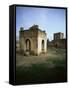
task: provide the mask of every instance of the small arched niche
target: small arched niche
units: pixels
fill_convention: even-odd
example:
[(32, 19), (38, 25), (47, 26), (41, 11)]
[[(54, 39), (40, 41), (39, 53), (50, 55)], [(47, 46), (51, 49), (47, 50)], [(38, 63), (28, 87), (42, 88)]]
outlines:
[(31, 49), (31, 43), (29, 39), (26, 39), (26, 51), (30, 51)]

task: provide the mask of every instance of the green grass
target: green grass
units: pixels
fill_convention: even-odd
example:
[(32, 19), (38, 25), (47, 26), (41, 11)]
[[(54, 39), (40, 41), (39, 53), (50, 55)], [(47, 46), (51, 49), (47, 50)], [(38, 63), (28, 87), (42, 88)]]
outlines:
[[(18, 55), (20, 56), (16, 56), (18, 57), (17, 60), (16, 65), (17, 63), (16, 72), (16, 83), (19, 84), (24, 84), (39, 83), (50, 83), (61, 82), (65, 82), (67, 80), (66, 73), (67, 73), (66, 70), (66, 59), (65, 50), (61, 49), (63, 50), (59, 50), (61, 51), (60, 53), (58, 49), (56, 52), (55, 49), (51, 50), (50, 48), (48, 51), (48, 53), (46, 57), (42, 56), (35, 56), (37, 57), (33, 56), (25, 57)], [(20, 62), (20, 64), (18, 63)], [(20, 58), (20, 61), (19, 60)]]

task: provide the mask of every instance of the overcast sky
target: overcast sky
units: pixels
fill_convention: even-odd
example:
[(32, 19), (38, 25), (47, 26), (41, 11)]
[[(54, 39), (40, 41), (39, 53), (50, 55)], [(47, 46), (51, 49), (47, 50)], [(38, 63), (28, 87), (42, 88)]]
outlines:
[(65, 9), (59, 9), (45, 8), (41, 8), (27, 7), (16, 7), (16, 37), (19, 38), (19, 33), (20, 27), (24, 27), (24, 29), (28, 29), (30, 27), (35, 24), (39, 25), (39, 28), (46, 31), (47, 35), (47, 39), (48, 37), (50, 41), (51, 40), (53, 39), (53, 33), (59, 32), (63, 32), (64, 34), (64, 38), (66, 34), (65, 35), (66, 31), (66, 14)]

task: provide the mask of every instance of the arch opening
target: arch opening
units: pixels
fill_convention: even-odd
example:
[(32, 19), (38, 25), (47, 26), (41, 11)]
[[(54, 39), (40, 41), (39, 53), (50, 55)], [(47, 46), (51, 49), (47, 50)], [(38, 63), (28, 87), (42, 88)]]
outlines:
[(31, 49), (31, 43), (29, 39), (27, 39), (26, 42), (26, 51), (30, 51)]
[(42, 51), (44, 51), (44, 40), (42, 40), (42, 45), (41, 43), (42, 48)]

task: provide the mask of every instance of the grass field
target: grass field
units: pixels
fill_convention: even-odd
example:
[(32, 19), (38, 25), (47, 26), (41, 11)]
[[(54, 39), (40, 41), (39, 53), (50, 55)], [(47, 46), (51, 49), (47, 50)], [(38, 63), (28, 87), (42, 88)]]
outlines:
[(40, 83), (50, 83), (61, 82), (65, 82), (67, 79), (66, 74), (67, 76), (66, 72), (67, 74), (66, 69), (66, 53), (65, 49), (60, 49), (50, 48), (49, 50), (48, 48), (47, 55), (33, 56), (24, 56), (17, 54), (16, 55), (16, 83), (19, 84), (25, 84)]

